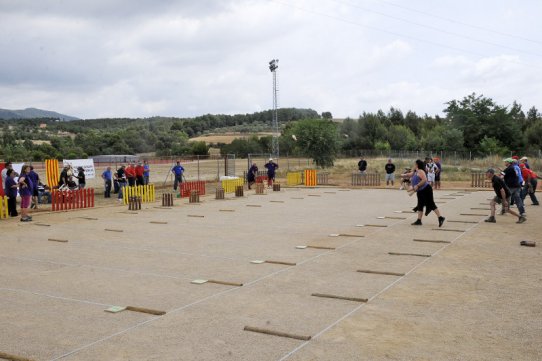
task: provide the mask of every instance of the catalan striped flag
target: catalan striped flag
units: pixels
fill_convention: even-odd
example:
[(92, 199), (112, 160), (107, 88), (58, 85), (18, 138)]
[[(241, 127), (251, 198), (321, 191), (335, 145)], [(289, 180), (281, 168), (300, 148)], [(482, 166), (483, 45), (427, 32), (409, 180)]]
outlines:
[(46, 165), (46, 174), (47, 182), (48, 186), (52, 189), (58, 185), (60, 173), (59, 172), (59, 163), (57, 159), (48, 159), (45, 161)]

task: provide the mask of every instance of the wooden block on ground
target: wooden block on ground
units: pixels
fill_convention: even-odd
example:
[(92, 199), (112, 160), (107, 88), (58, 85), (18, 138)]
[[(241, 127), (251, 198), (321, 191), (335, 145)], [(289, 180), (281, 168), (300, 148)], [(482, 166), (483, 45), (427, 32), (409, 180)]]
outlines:
[(206, 217), (203, 215), (186, 215), (189, 217), (202, 218)]
[(446, 222), (458, 223), (473, 224), (480, 223), (476, 221), (471, 221), (455, 220), (446, 220)]
[(2, 352), (0, 352), (0, 359), (12, 361), (34, 361), (31, 359), (27, 358), (11, 354)]
[(357, 270), (357, 272), (364, 273), (372, 274), (387, 275), (398, 276), (402, 276), (406, 275), (404, 273), (390, 272), (382, 271), (364, 270)]
[(65, 243), (69, 241), (65, 239), (63, 239), (49, 238), (48, 241), (58, 242), (62, 242)]
[(271, 260), (266, 260), (265, 263), (276, 264), (291, 266), (296, 266), (296, 263), (290, 262), (279, 261)]
[(116, 232), (123, 232), (123, 230), (117, 229), (106, 229), (108, 228), (104, 229), (105, 231)]
[(213, 280), (207, 280), (208, 283), (212, 283), (216, 284), (227, 285), (231, 286), (242, 287), (243, 285), (243, 283), (231, 282), (227, 281)]
[(314, 293), (312, 293), (311, 296), (317, 297), (328, 298), (344, 300), (352, 301), (357, 302), (366, 303), (368, 300), (369, 299), (363, 298), (348, 297), (342, 296), (328, 294)]
[(155, 224), (166, 224), (169, 222), (163, 221), (151, 221), (148, 223)]
[(456, 232), (466, 232), (466, 230), (451, 229), (439, 228), (433, 228), (435, 229), (431, 229), (435, 231), (439, 231)]
[(127, 306), (126, 309), (127, 310), (135, 312), (145, 313), (159, 316), (162, 315), (166, 314), (166, 312), (164, 311), (157, 310), (139, 307), (131, 306)]
[(233, 209), (221, 209), (218, 211), (223, 212), (235, 212), (235, 210)]
[(436, 243), (451, 243), (451, 241), (440, 240), (436, 240), (420, 239), (413, 239), (413, 241), (418, 242)]
[(294, 339), (307, 341), (311, 339), (311, 336), (298, 335), (267, 329), (249, 326), (245, 326), (243, 330), (247, 331), (265, 334)]
[(460, 215), (465, 216), (487, 216), (487, 214), (482, 214), (466, 213), (460, 213)]
[(388, 252), (389, 255), (405, 256), (409, 256), (426, 257), (431, 257), (431, 255), (425, 254), (408, 253), (396, 252)]
[(335, 247), (323, 246), (308, 245), (305, 247), (309, 248), (318, 249), (330, 250), (334, 250), (336, 249)]

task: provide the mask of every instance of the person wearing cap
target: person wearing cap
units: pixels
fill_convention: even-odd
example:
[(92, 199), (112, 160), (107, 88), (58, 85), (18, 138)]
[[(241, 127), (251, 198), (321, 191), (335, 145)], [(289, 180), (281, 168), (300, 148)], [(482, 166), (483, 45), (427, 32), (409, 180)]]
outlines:
[(176, 191), (179, 184), (183, 183), (183, 174), (185, 170), (183, 166), (180, 163), (180, 161), (177, 161), (175, 166), (173, 167), (171, 171), (174, 175), (174, 182), (173, 187), (174, 191)]
[(110, 198), (111, 194), (112, 184), (112, 173), (111, 168), (112, 167), (108, 166), (101, 176), (104, 181), (104, 198)]
[(386, 176), (386, 185), (388, 186), (390, 183), (391, 181), (392, 188), (394, 185), (394, 181), (395, 177), (394, 173), (396, 169), (395, 165), (393, 163), (391, 158), (389, 158), (384, 168), (385, 168)]
[(520, 164), (524, 164), (527, 169), (531, 169), (530, 166), (528, 162), (528, 159), (525, 155), (524, 157), (520, 158)]
[(135, 167), (133, 162), (132, 162), (125, 168), (125, 172), (126, 178), (128, 182), (128, 186), (132, 187), (136, 185), (136, 174)]
[(79, 189), (84, 189), (86, 185), (86, 178), (84, 170), (84, 168), (80, 166), (77, 168), (78, 172), (78, 173), (76, 177), (78, 180), (78, 185)]
[(5, 163), (5, 167), (1, 172), (1, 186), (4, 192), (5, 195), (7, 190), (6, 184), (5, 184), (8, 177), (7, 173), (8, 171), (8, 170), (12, 169), (12, 163), (9, 161)]
[[(514, 159), (508, 158), (504, 160), (506, 167), (504, 170), (504, 181), (506, 185), (510, 191), (511, 195), (511, 204), (515, 203), (521, 216), (525, 216), (525, 211), (523, 203), (520, 196), (520, 192), (523, 181), (521, 176), (521, 172), (518, 166), (516, 171), (516, 168), (514, 165)], [(506, 209), (503, 210), (506, 212)]]
[(412, 191), (416, 193), (417, 197), (417, 205), (415, 209), (418, 213), (417, 220), (412, 225), (421, 227), (424, 208), (425, 208), (425, 215), (428, 216), (431, 211), (434, 211), (438, 218), (438, 226), (441, 227), (445, 221), (445, 217), (443, 217), (434, 201), (432, 186), (428, 183), (425, 171), (425, 163), (419, 159), (415, 161), (412, 173), (407, 175), (411, 177)]
[(433, 159), (427, 156), (426, 160), (425, 171), (426, 171), (428, 183), (432, 186), (434, 185), (436, 177), (436, 173), (438, 172), (438, 168), (433, 161)]
[(272, 187), (273, 182), (275, 178), (276, 169), (280, 168), (279, 167), (278, 164), (273, 161), (273, 158), (269, 158), (269, 161), (263, 166), (267, 169), (268, 183), (268, 187)]
[(68, 184), (69, 175), (68, 174), (70, 167), (69, 165), (64, 165), (64, 166), (60, 174), (58, 185), (58, 187), (59, 189)]
[(511, 192), (505, 181), (496, 175), (494, 169), (491, 168), (486, 171), (486, 177), (491, 180), (493, 188), (495, 192), (495, 197), (491, 200), (490, 204), (491, 216), (485, 220), (485, 222), (492, 223), (496, 223), (495, 213), (497, 204), (501, 204), (503, 208), (506, 212), (518, 217), (518, 221), (515, 223), (522, 223), (526, 221), (526, 218), (523, 216), (510, 209), (510, 204)]
[(521, 198), (523, 203), (528, 193), (532, 203), (532, 205), (538, 206), (539, 202), (535, 194), (537, 186), (537, 174), (532, 171), (533, 170), (528, 169), (524, 163), (520, 163), (520, 167), (524, 181), (524, 185), (521, 191)]
[(142, 163), (140, 160), (135, 168), (136, 181), (136, 185), (144, 185), (144, 173), (145, 171)]
[(434, 189), (440, 189), (441, 187), (441, 178), (442, 166), (440, 158), (436, 157), (435, 156), (434, 161), (435, 166), (436, 164), (437, 170), (435, 173), (435, 185)]
[(257, 164), (254, 161), (249, 169), (248, 168), (247, 177), (248, 189), (251, 189), (251, 186), (256, 182), (256, 178), (258, 170)]

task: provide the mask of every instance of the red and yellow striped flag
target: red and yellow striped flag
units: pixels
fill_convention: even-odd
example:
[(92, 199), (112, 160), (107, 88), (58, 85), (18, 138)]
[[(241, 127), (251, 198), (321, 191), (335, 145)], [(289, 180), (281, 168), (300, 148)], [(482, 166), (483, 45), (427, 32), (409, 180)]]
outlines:
[(57, 159), (48, 159), (45, 161), (46, 165), (46, 174), (47, 182), (48, 186), (52, 189), (58, 186), (59, 176), (60, 175), (59, 170), (59, 163)]

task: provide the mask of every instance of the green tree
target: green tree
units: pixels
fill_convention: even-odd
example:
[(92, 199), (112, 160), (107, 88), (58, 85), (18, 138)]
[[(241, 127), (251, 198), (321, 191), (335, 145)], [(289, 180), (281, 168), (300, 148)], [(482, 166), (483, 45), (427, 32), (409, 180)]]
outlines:
[(337, 125), (329, 120), (319, 119), (307, 119), (296, 122), (292, 127), (289, 136), (295, 135), (297, 142), (297, 147), (301, 153), (313, 159), (318, 166), (323, 167), (333, 166), (339, 147), (339, 139)]

